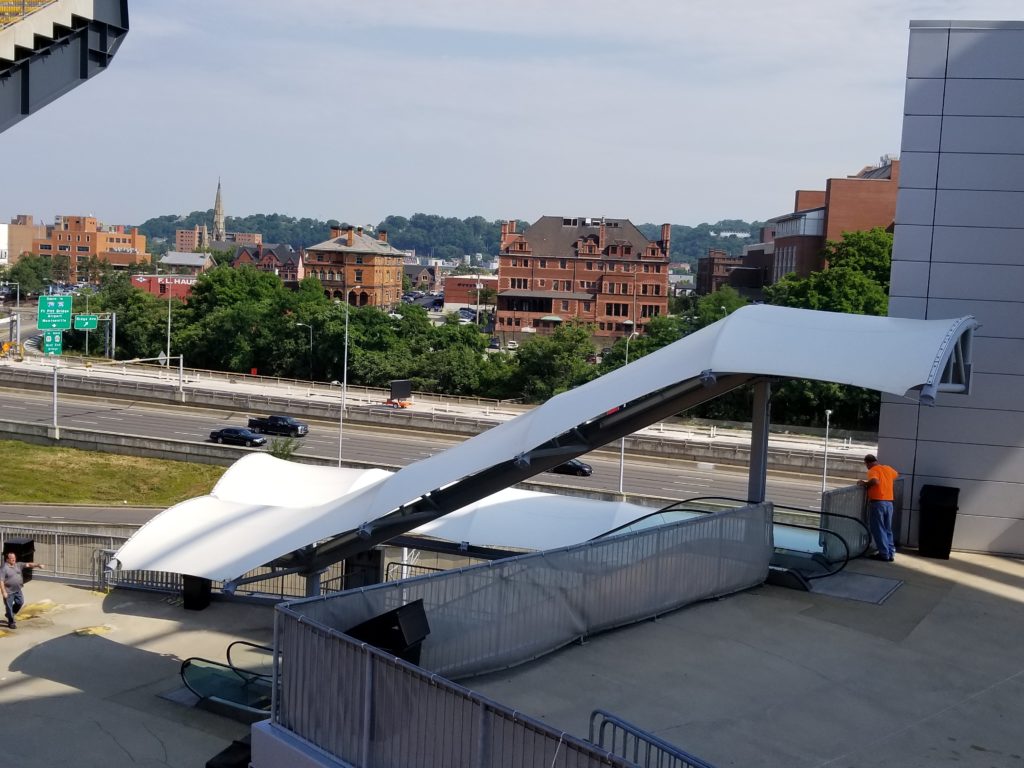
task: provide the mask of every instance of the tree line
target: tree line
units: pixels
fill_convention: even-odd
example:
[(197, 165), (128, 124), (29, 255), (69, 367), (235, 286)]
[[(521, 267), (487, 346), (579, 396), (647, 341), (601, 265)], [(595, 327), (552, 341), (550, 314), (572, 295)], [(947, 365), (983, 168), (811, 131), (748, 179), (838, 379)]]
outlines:
[[(247, 267), (236, 269), (222, 265), (200, 276), (187, 302), (156, 297), (133, 287), (128, 273), (108, 271), (100, 277), (100, 288), (88, 298), (90, 312), (117, 312), (117, 359), (153, 358), (166, 348), (168, 305), (170, 301), (172, 354), (183, 354), (188, 366), (234, 372), (323, 381), (342, 380), (345, 321), (349, 323), (348, 380), (354, 384), (386, 388), (395, 379), (410, 379), (416, 391), (540, 402), (625, 364), (626, 340), (601, 341), (585, 323), (566, 323), (551, 335), (524, 338), (517, 353), (485, 351), (490, 337), (475, 325), (461, 325), (453, 312), (440, 327), (433, 325), (423, 307), (404, 303), (389, 314), (375, 307), (355, 308), (326, 299), (318, 278), (306, 278), (296, 290), (286, 289), (277, 276)], [(765, 291), (769, 302), (777, 305), (862, 314), (886, 315), (892, 235), (878, 228), (869, 232), (847, 233), (842, 241), (826, 244), (829, 269), (802, 279), (790, 275)], [(774, 423), (822, 426), (826, 407), (833, 411), (832, 424), (845, 429), (876, 430), (880, 397), (877, 392), (825, 382), (791, 381), (776, 387), (771, 406)], [(747, 302), (728, 285), (708, 296), (674, 298), (669, 316), (652, 318), (643, 335), (629, 340), (628, 357), (633, 361), (719, 320)], [(695, 409), (694, 416), (743, 421), (750, 417), (751, 393), (743, 388)], [(24, 259), (7, 272), (43, 280), (50, 265), (44, 256)], [(85, 332), (65, 332), (65, 349), (84, 349)], [(74, 297), (74, 312), (85, 312), (85, 295)], [(599, 356), (594, 343), (611, 344)]]
[[(477, 215), (463, 219), (415, 212), (411, 217), (389, 215), (373, 227), (387, 231), (389, 242), (400, 250), (414, 250), (421, 256), (449, 260), (460, 260), (464, 255), (494, 257), (499, 253), (501, 220), (490, 221)], [(740, 254), (744, 245), (757, 241), (761, 223), (738, 220), (723, 220), (713, 224), (705, 223), (694, 226), (672, 225), (670, 257), (672, 261), (694, 264), (712, 248), (721, 249), (734, 256)], [(276, 213), (226, 218), (227, 231), (262, 233), (265, 243), (286, 243), (299, 250), (329, 239), (331, 226), (348, 226), (348, 222), (291, 217)], [(150, 252), (160, 253), (173, 248), (176, 229), (188, 229), (206, 224), (212, 235), (213, 209), (181, 216), (171, 214), (149, 219), (139, 226), (139, 231), (150, 239)], [(636, 226), (650, 240), (660, 239), (660, 224), (645, 223)], [(521, 233), (532, 222), (520, 220), (516, 224)], [(722, 232), (749, 233), (749, 238), (733, 235), (723, 236)], [(168, 241), (161, 246), (159, 239)]]

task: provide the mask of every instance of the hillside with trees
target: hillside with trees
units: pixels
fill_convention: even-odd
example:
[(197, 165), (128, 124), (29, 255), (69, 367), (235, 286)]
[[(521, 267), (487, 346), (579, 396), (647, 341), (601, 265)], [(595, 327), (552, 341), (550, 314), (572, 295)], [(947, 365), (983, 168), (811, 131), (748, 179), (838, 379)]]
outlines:
[[(417, 255), (448, 260), (460, 259), (467, 254), (494, 257), (499, 251), (501, 220), (489, 221), (477, 215), (463, 219), (415, 212), (412, 216), (390, 215), (372, 227), (388, 231), (389, 242), (401, 250), (415, 250)], [(756, 242), (761, 223), (738, 220), (723, 220), (713, 224), (704, 223), (694, 226), (672, 225), (671, 257), (673, 261), (685, 261), (693, 264), (711, 248), (723, 249), (731, 255), (739, 255), (744, 245)], [(295, 218), (276, 213), (226, 218), (227, 231), (262, 233), (265, 243), (287, 243), (298, 249), (305, 248), (328, 239), (331, 226), (340, 223), (334, 220), (323, 221), (307, 218)], [(182, 215), (165, 215), (150, 219), (139, 225), (140, 233), (150, 238), (163, 238), (173, 244), (176, 229), (188, 229), (205, 223), (212, 232), (213, 209)], [(659, 239), (660, 224), (638, 224), (641, 232), (650, 239)], [(751, 237), (721, 236), (719, 232), (749, 232)], [(518, 223), (519, 231), (524, 231), (531, 223), (521, 219)]]

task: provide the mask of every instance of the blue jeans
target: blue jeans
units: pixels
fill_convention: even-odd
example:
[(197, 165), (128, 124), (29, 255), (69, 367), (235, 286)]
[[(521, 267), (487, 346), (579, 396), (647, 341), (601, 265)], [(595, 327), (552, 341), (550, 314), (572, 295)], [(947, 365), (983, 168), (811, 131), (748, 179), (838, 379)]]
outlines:
[(6, 620), (10, 623), (15, 622), (15, 616), (21, 609), (24, 603), (23, 593), (19, 591), (15, 593), (8, 593), (8, 597), (4, 600)]
[(893, 501), (870, 501), (869, 524), (870, 531), (876, 547), (880, 555), (889, 559), (894, 557), (895, 551), (892, 527), (893, 513)]

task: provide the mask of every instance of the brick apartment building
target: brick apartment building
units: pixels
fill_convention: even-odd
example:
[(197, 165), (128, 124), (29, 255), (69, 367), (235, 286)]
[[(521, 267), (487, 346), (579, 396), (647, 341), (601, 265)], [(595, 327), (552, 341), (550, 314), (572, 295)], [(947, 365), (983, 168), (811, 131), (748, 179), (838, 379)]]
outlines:
[(403, 261), (405, 254), (387, 243), (387, 232), (381, 229), (375, 236), (361, 227), (355, 228), (350, 226), (345, 229), (332, 226), (330, 239), (306, 249), (303, 259), (303, 268), (307, 277), (314, 276), (319, 278), (328, 297), (342, 299), (355, 306), (369, 305), (384, 308), (392, 307), (399, 302), (402, 292)]
[(71, 283), (86, 278), (85, 270), (91, 258), (107, 263), (115, 269), (150, 263), (152, 257), (146, 250), (146, 237), (139, 234), (137, 227), (129, 229), (123, 226), (103, 226), (94, 216), (59, 216), (53, 226), (47, 228), (45, 237), (33, 239), (31, 251), (35, 254), (54, 257), (55, 275), (64, 270), (59, 261), (60, 256), (67, 257), (66, 275), (59, 275)]
[(273, 273), (279, 277), (285, 285), (295, 285), (306, 276), (301, 254), (288, 244), (261, 244), (239, 246), (231, 263), (232, 267), (236, 268), (247, 265), (259, 270)]
[(900, 160), (884, 156), (879, 165), (866, 167), (852, 177), (827, 179), (825, 190), (796, 190), (793, 212), (769, 219), (762, 233), (762, 242), (745, 246), (742, 269), (733, 270), (729, 283), (750, 298), (760, 298), (760, 288), (774, 283), (790, 272), (802, 277), (826, 268), (823, 253), (826, 240), (839, 241), (844, 232), (863, 231), (878, 227), (891, 229), (894, 221), (899, 179)]
[(601, 218), (569, 218), (546, 216), (540, 218), (523, 233), (517, 233), (514, 220), (502, 225), (499, 259), (499, 286), (496, 330), (514, 333), (533, 332), (549, 333), (566, 320), (575, 319), (592, 324), (596, 337), (622, 337), (634, 331), (641, 332), (651, 317), (667, 314), (670, 224), (662, 224), (660, 241), (649, 241), (629, 220)]

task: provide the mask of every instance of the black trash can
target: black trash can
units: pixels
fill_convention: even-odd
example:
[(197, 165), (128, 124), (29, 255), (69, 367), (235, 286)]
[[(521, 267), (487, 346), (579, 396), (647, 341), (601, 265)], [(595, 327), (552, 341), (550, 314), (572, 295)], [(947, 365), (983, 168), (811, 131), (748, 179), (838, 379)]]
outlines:
[(204, 578), (186, 575), (183, 575), (183, 607), (187, 610), (202, 610), (208, 607), (211, 599), (212, 581)]
[[(8, 537), (3, 544), (3, 559), (6, 560), (7, 554), (13, 551), (16, 555), (17, 561), (24, 563), (33, 562), (35, 557), (34, 546), (34, 539), (27, 537)], [(33, 569), (29, 568), (24, 568), (22, 574), (24, 583), (31, 581), (33, 574)]]
[(919, 503), (919, 554), (925, 557), (941, 559), (949, 559), (953, 538), (958, 505), (959, 488), (935, 485), (923, 485), (920, 490)]

